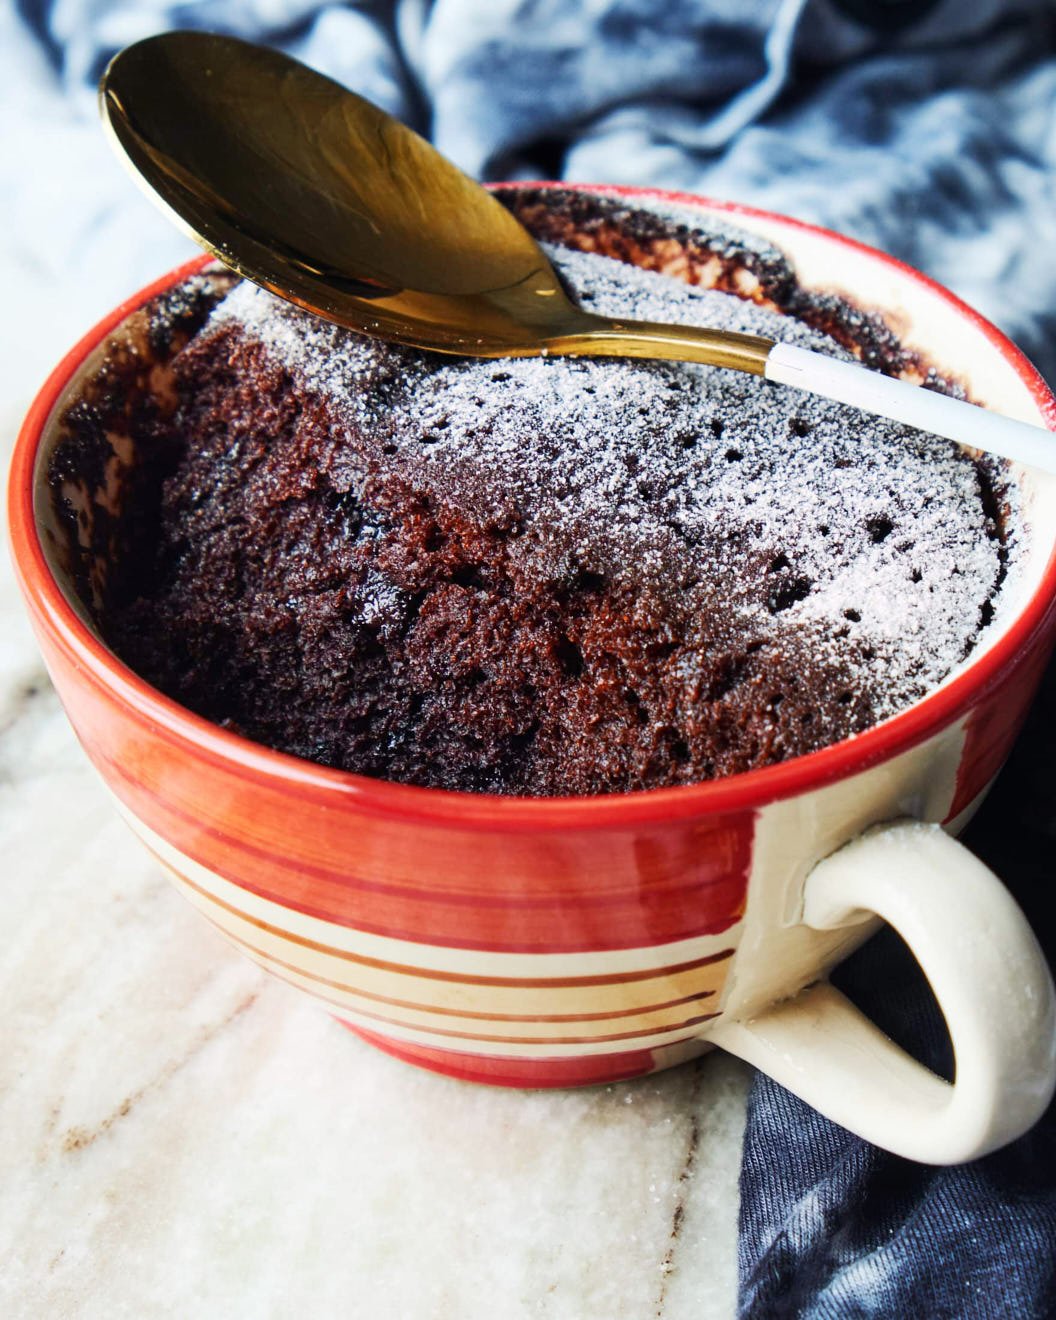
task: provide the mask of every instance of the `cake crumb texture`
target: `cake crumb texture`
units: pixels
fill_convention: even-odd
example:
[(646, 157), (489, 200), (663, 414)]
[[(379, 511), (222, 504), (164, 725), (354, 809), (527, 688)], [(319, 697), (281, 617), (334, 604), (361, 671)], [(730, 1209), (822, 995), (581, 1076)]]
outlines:
[[(463, 360), (385, 345), (327, 325), (242, 282), (172, 364), (179, 403), (167, 441), (157, 443), (159, 515), (106, 614), (103, 631), (120, 656), (162, 690), (211, 720), (282, 751), (376, 777), (453, 789), (532, 795), (604, 793), (695, 782), (778, 762), (860, 732), (918, 699), (965, 659), (992, 618), (1015, 545), (999, 465), (976, 461), (949, 442), (739, 373), (681, 363), (573, 359)], [(766, 306), (587, 252), (550, 249), (562, 276), (584, 306), (609, 315), (734, 328), (849, 357), (819, 329)]]

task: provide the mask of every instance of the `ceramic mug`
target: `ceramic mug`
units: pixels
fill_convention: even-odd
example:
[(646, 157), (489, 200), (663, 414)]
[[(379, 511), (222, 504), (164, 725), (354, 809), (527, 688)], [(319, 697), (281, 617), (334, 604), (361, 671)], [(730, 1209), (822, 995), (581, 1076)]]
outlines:
[[(274, 975), (308, 993), (365, 1038), (406, 1060), (465, 1079), (529, 1087), (611, 1082), (665, 1067), (717, 1045), (751, 1061), (832, 1119), (883, 1147), (918, 1160), (947, 1164), (983, 1154), (1024, 1132), (1048, 1105), (1056, 1075), (1056, 1018), (1051, 977), (1031, 931), (999, 880), (954, 840), (1006, 757), (1046, 662), (1056, 626), (1056, 483), (1031, 471), (1018, 472), (1027, 530), (1020, 581), (1003, 626), (932, 694), (862, 735), (785, 763), (702, 785), (581, 799), (507, 799), (401, 786), (319, 766), (266, 749), (194, 716), (133, 675), (102, 643), (71, 582), (45, 472), (65, 408), (129, 314), (202, 263), (193, 263), (153, 284), (105, 319), (59, 365), (32, 406), (13, 455), (9, 518), (16, 568), (47, 665), (78, 736), (130, 824), (186, 896), (230, 941)], [(609, 189), (623, 197), (678, 205), (761, 235), (789, 255), (805, 288), (852, 290), (856, 303), (882, 311), (907, 344), (969, 384), (973, 397), (1016, 417), (1054, 426), (1056, 402), (1032, 367), (1002, 335), (942, 288), (888, 257), (837, 236), (778, 216), (690, 197)], [(826, 973), (886, 920), (899, 929), (931, 981), (956, 1048), (956, 1082), (944, 1083), (894, 1045), (825, 980)]]

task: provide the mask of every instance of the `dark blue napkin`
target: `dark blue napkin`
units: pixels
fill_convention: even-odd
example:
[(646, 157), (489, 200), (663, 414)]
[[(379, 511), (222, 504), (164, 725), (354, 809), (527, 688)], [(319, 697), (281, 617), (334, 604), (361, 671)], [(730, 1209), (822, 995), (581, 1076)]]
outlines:
[[(20, 203), (35, 167), (33, 135), (12, 135), (0, 156), (0, 199), (13, 241), (48, 270), (66, 252), (72, 279), (93, 278), (80, 255), (127, 254), (127, 183), (100, 170), (93, 84), (116, 48), (173, 26), (221, 31), (280, 46), (380, 103), (432, 138), (467, 171), (487, 180), (548, 177), (684, 189), (782, 211), (851, 234), (921, 267), (992, 317), (1056, 380), (1056, 12), (1050, 0), (604, 0), (365, 0), (343, 4), (304, 0), (16, 0), (14, 28), (0, 13), (0, 73), (66, 98), (64, 196), (80, 198), (78, 207), (26, 207)], [(879, 1152), (827, 1122), (762, 1076), (750, 1097), (742, 1181), (740, 1310), (745, 1317), (1041, 1317), (1056, 1315), (1056, 1121), (1052, 1113), (1029, 1135), (1006, 1150), (958, 1170), (931, 1170)], [(966, 840), (1009, 882), (1043, 940), (1056, 955), (1049, 896), (1056, 852), (1056, 677), (1054, 671), (1020, 748)], [(924, 981), (895, 936), (885, 934), (855, 956), (839, 974), (839, 983), (886, 1031), (939, 1071), (949, 1067), (947, 1040)], [(145, 279), (163, 265), (142, 252)]]

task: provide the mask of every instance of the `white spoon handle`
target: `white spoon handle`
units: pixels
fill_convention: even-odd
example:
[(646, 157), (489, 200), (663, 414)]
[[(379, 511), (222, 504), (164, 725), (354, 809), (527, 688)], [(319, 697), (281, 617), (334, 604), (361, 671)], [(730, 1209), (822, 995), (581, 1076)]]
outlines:
[(1023, 463), (1056, 475), (1056, 434), (1040, 428), (895, 378), (888, 377), (857, 364), (844, 362), (788, 344), (776, 344), (766, 358), (765, 376), (769, 380), (817, 394), (1005, 458)]

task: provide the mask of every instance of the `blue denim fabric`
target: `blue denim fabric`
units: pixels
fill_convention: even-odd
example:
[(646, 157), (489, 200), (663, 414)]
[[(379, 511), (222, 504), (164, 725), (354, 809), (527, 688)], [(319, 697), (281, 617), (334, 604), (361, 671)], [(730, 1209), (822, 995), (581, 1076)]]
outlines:
[[(226, 0), (20, 0), (0, 14), (0, 95), (32, 100), (35, 133), (13, 133), (0, 143), (0, 203), (10, 243), (83, 290), (119, 261), (130, 290), (175, 260), (161, 236), (131, 213), (128, 182), (110, 162), (95, 120), (94, 84), (111, 53), (131, 41), (175, 26), (221, 31), (280, 46), (404, 117), (471, 173), (486, 179), (547, 177), (680, 188), (790, 213), (881, 246), (950, 286), (1015, 337), (1051, 379), (1056, 379), (1056, 13), (1050, 0), (546, 0)], [(746, 1317), (1042, 1317), (1056, 1314), (1056, 1122), (1051, 1115), (1016, 1146), (962, 1169), (932, 1170), (880, 1153), (822, 1119), (763, 1077), (751, 1095), (742, 1180), (741, 1314)], [(1043, 935), (1056, 831), (1052, 765), (1056, 762), (1056, 677), (1050, 676), (1048, 702), (972, 834), (976, 847), (1010, 881)], [(843, 986), (892, 1034), (941, 1069), (947, 1045), (925, 985), (894, 937), (884, 937), (857, 955), (843, 972)], [(43, 149), (62, 169), (60, 205), (32, 185)]]

